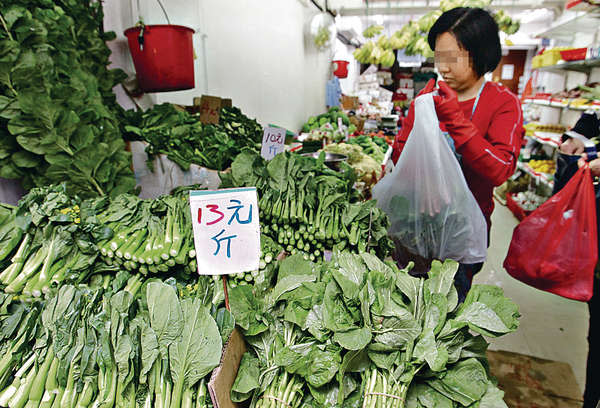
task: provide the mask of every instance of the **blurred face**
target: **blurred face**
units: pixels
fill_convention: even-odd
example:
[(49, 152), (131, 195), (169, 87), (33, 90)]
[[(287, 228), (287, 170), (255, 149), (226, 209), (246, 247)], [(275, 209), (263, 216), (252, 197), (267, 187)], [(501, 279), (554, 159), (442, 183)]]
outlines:
[(446, 32), (437, 37), (435, 47), (435, 66), (445, 82), (454, 90), (459, 93), (469, 89), (480, 79), (472, 67), (472, 61), (470, 57), (469, 52), (461, 48), (455, 37), (450, 33)]

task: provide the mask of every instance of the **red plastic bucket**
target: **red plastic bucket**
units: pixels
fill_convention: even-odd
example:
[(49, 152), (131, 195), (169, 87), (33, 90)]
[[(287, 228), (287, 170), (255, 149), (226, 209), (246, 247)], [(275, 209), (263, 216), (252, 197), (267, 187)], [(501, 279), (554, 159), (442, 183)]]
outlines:
[(334, 67), (334, 75), (335, 75), (339, 78), (346, 78), (348, 75), (348, 67), (349, 61), (341, 60), (335, 60), (333, 61)]
[(125, 31), (136, 71), (140, 88), (145, 92), (161, 92), (191, 89), (195, 87), (194, 75), (193, 46), (192, 36), (194, 32), (191, 28), (177, 25), (147, 25), (142, 27), (132, 27)]

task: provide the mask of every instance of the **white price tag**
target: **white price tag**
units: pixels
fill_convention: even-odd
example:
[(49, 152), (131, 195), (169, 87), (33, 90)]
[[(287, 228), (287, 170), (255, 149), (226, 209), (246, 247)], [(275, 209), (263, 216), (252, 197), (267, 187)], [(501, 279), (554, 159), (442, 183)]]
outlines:
[(261, 151), (261, 155), (265, 160), (270, 160), (278, 154), (284, 151), (286, 131), (285, 129), (270, 127), (266, 127), (264, 131)]
[(197, 261), (199, 275), (220, 275), (251, 271), (259, 269), (260, 251), (260, 227), (256, 188), (227, 189), (210, 191), (190, 191), (190, 204)]

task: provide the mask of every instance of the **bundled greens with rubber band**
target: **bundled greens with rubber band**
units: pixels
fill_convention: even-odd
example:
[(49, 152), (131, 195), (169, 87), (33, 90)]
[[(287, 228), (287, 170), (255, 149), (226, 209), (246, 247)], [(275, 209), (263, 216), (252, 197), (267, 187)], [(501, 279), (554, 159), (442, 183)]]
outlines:
[(519, 316), (516, 305), (504, 296), (500, 288), (476, 284), (469, 293), (465, 302), (460, 305), (453, 281), (458, 265), (454, 261), (433, 262), (428, 279), (416, 278), (368, 253), (335, 252), (331, 262), (318, 265), (305, 260), (298, 254), (280, 262), (274, 289), (266, 294), (253, 292), (251, 287), (245, 286), (230, 289), (231, 309), (238, 326), (243, 330), (250, 349), (244, 357), (232, 390), (232, 398), (237, 401), (250, 400), (250, 407), (309, 407), (418, 408), (480, 406), (505, 407), (502, 391), (498, 390), (488, 373), (485, 352), (488, 345), (481, 335), (496, 337), (517, 330)]

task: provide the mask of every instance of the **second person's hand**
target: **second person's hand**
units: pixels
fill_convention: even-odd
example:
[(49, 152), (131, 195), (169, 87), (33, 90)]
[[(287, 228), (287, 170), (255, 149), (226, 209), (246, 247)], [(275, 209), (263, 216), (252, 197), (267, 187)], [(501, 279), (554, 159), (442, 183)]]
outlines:
[(592, 176), (596, 177), (600, 177), (600, 158), (595, 159), (589, 162), (587, 162), (587, 154), (584, 153), (580, 159), (578, 161), (578, 165), (581, 169), (586, 163), (589, 165), (591, 172)]

